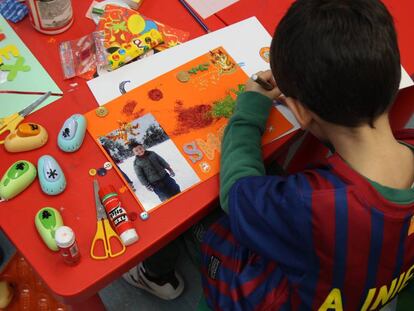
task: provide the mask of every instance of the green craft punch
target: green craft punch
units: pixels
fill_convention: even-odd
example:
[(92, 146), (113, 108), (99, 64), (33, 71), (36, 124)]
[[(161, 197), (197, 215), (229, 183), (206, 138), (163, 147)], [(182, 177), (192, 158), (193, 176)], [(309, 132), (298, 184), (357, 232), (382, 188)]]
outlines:
[(0, 181), (0, 199), (4, 200), (8, 200), (16, 196), (28, 187), (34, 180), (37, 174), (36, 168), (33, 164), (28, 161), (20, 160), (11, 165)]
[(55, 209), (51, 207), (44, 207), (38, 211), (35, 217), (35, 225), (39, 234), (44, 242), (47, 246), (47, 247), (53, 251), (59, 251), (58, 247), (55, 241), (55, 231), (58, 227), (63, 226), (63, 221), (61, 216), (59, 212)]

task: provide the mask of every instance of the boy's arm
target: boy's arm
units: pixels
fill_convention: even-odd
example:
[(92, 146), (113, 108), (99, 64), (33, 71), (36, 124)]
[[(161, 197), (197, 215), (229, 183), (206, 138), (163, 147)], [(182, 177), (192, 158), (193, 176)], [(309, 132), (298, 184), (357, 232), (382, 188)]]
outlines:
[(229, 192), (234, 183), (243, 177), (250, 176), (263, 176), (265, 172), (262, 156), (262, 141), (261, 137), (264, 131), (267, 120), (272, 104), (272, 100), (268, 97), (256, 92), (246, 92), (238, 96), (236, 109), (227, 126), (222, 142), (220, 176), (220, 202), (224, 211), (228, 213), (228, 202)]
[(225, 132), (222, 142), (220, 176), (220, 202), (224, 211), (228, 213), (228, 198), (229, 192), (233, 184), (242, 177), (249, 176), (261, 176), (265, 174), (265, 170), (262, 157), (262, 150), (261, 137), (265, 130), (265, 126), (271, 109), (273, 104), (273, 99), (279, 98), (283, 95), (276, 84), (271, 71), (267, 71), (256, 73), (260, 78), (265, 81), (274, 88), (270, 90), (265, 90), (262, 86), (251, 79), (246, 82), (246, 92), (238, 96), (236, 108), (235, 112), (230, 120)]

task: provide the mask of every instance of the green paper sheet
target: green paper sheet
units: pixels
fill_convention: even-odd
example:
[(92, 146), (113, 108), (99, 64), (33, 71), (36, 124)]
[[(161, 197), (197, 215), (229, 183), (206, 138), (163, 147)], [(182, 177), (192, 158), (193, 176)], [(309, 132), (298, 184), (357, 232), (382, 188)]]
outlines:
[[(0, 90), (26, 91), (35, 92), (45, 92), (50, 91), (53, 93), (62, 93), (62, 92), (47, 72), (23, 42), (9, 25), (5, 19), (0, 15), (0, 34), (2, 33), (7, 37), (0, 41), (0, 63), (2, 59), (4, 65), (9, 66), (15, 64), (18, 58), (12, 55), (14, 53), (6, 52), (6, 49), (13, 52), (17, 49), (20, 56), (24, 58), (24, 65), (30, 67), (30, 71), (17, 71), (17, 74), (12, 81), (6, 80), (9, 72), (5, 71), (1, 71), (0, 65)], [(0, 94), (0, 118), (4, 117), (21, 110), (37, 99), (41, 95), (9, 94)], [(39, 109), (47, 105), (60, 98), (60, 96), (51, 96), (37, 108)], [(4, 56), (5, 52), (9, 57), (9, 60)], [(9, 48), (13, 46), (16, 48)]]

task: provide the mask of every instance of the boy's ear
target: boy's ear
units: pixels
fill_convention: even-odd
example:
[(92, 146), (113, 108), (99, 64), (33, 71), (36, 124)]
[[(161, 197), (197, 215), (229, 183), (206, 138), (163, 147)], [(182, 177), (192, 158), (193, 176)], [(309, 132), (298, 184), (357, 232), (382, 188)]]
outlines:
[(313, 118), (313, 115), (311, 111), (306, 107), (302, 104), (301, 104), (299, 100), (291, 98), (292, 97), (286, 97), (285, 99), (285, 103), (287, 107), (291, 110), (302, 129), (308, 129), (308, 128), (312, 122)]

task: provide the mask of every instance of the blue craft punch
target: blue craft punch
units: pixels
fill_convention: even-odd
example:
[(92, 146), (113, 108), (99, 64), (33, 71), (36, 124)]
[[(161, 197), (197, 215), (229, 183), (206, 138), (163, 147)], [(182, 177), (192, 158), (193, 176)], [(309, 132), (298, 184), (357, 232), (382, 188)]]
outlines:
[(46, 194), (51, 195), (55, 195), (59, 194), (65, 190), (66, 186), (66, 179), (63, 172), (61, 168), (57, 162), (52, 156), (48, 155), (43, 155), (45, 156), (40, 157), (38, 161), (38, 175), (42, 191)]
[(86, 119), (83, 115), (79, 114), (74, 114), (65, 121), (58, 135), (58, 145), (61, 150), (65, 152), (74, 152), (78, 150), (81, 146), (85, 136), (86, 130), (86, 126), (87, 124)]

